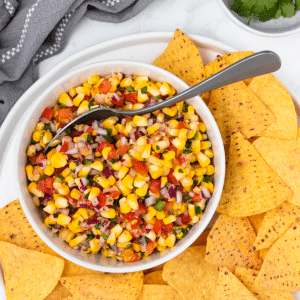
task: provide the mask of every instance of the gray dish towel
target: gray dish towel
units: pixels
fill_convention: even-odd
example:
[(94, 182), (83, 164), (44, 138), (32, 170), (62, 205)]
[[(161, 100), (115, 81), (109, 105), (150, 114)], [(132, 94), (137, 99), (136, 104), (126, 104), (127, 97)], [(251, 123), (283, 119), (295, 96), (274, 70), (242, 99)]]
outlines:
[(43, 60), (59, 53), (63, 50), (69, 34), (83, 16), (87, 16), (91, 19), (103, 22), (120, 23), (132, 18), (150, 4), (154, 0), (0, 0), (0, 126), (10, 110), (19, 98), (34, 82), (33, 74), (34, 66)]

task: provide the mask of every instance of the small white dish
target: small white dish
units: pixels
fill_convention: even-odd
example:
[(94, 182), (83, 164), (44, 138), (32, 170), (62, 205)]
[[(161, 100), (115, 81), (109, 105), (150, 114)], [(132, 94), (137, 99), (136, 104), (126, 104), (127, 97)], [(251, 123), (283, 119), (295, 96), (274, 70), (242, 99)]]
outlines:
[(179, 93), (188, 88), (188, 85), (175, 76), (164, 70), (144, 63), (120, 60), (115, 61), (109, 61), (99, 62), (84, 66), (72, 71), (59, 79), (47, 88), (33, 103), (25, 116), (18, 134), (14, 155), (14, 172), (16, 175), (17, 191), (19, 195), (21, 204), (27, 218), (34, 229), (46, 244), (63, 257), (71, 261), (84, 267), (100, 271), (116, 273), (133, 272), (148, 269), (166, 262), (180, 253), (190, 246), (204, 230), (213, 216), (217, 207), (222, 192), (225, 174), (225, 157), (222, 139), (216, 123), (212, 115), (200, 97), (194, 97), (187, 102), (192, 105), (207, 127), (207, 132), (213, 146), (214, 155), (214, 163), (216, 171), (214, 176), (215, 184), (215, 190), (200, 221), (196, 223), (185, 238), (177, 243), (174, 247), (158, 253), (153, 254), (146, 258), (133, 263), (120, 262), (100, 255), (85, 254), (70, 248), (62, 239), (43, 224), (42, 216), (38, 209), (35, 205), (30, 194), (27, 189), (27, 180), (25, 171), (26, 159), (26, 150), (39, 117), (46, 106), (53, 106), (62, 92), (67, 91), (72, 87), (79, 85), (90, 77), (95, 74), (107, 75), (113, 72), (121, 72), (127, 74), (141, 74), (146, 75), (155, 80), (169, 82), (176, 90)]
[(259, 21), (255, 16), (251, 21), (249, 25), (247, 24), (248, 20), (248, 17), (243, 17), (239, 15), (230, 9), (231, 5), (235, 0), (218, 0), (221, 6), (230, 19), (239, 26), (244, 29), (252, 33), (263, 36), (270, 37), (280, 37), (290, 35), (295, 33), (300, 32), (300, 11), (296, 12), (294, 16), (290, 18), (284, 18), (281, 16), (277, 19), (272, 19), (268, 21), (264, 22)]

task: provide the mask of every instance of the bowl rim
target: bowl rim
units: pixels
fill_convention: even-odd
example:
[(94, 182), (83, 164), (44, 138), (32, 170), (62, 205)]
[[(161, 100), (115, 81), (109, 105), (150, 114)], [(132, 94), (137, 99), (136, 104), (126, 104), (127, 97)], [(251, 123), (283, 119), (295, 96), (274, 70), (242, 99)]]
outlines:
[(26, 113), (17, 136), (16, 145), (14, 152), (15, 159), (13, 168), (16, 178), (16, 187), (23, 210), (30, 224), (42, 240), (57, 253), (68, 260), (83, 267), (99, 271), (114, 273), (121, 273), (134, 272), (152, 268), (158, 265), (162, 264), (178, 255), (190, 246), (200, 235), (205, 229), (214, 215), (220, 199), (223, 188), (225, 177), (225, 155), (223, 141), (218, 127), (210, 111), (203, 101), (199, 96), (193, 97), (200, 105), (204, 113), (211, 119), (212, 129), (218, 141), (216, 146), (219, 150), (219, 188), (215, 195), (215, 201), (212, 206), (211, 214), (207, 216), (203, 222), (201, 227), (194, 232), (186, 243), (184, 243), (175, 250), (162, 257), (157, 258), (155, 261), (147, 261), (143, 264), (134, 266), (127, 265), (122, 267), (113, 267), (105, 265), (95, 264), (82, 260), (71, 255), (59, 247), (41, 230), (30, 212), (22, 193), (20, 176), (19, 175), (19, 161), (21, 158), (20, 152), (22, 144), (22, 139), (28, 123), (40, 102), (52, 90), (67, 80), (70, 80), (73, 76), (78, 76), (81, 72), (86, 71), (94, 67), (99, 67), (109, 65), (130, 65), (147, 69), (154, 70), (163, 76), (178, 83), (184, 88), (190, 88), (187, 84), (170, 72), (149, 64), (141, 62), (125, 60), (117, 60), (96, 62), (84, 65), (73, 70), (64, 75), (49, 86), (35, 99)]
[(300, 31), (300, 23), (298, 28), (279, 33), (268, 33), (258, 30), (246, 25), (235, 16), (226, 5), (223, 1), (224, 0), (218, 0), (219, 3), (222, 8), (226, 13), (226, 14), (232, 21), (243, 29), (244, 29), (251, 33), (261, 36), (273, 38), (280, 37), (288, 36), (296, 33)]

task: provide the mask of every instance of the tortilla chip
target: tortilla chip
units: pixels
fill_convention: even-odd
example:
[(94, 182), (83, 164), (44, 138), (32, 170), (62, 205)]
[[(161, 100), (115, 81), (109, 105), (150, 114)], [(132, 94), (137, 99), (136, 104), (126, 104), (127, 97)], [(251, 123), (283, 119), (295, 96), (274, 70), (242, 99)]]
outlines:
[(163, 280), (162, 275), (163, 271), (161, 270), (159, 271), (157, 271), (149, 273), (144, 276), (144, 284), (148, 284), (163, 285), (167, 285), (167, 283)]
[(209, 234), (210, 230), (211, 229), (207, 229), (203, 231), (203, 232), (196, 240), (191, 246), (193, 247), (194, 246), (206, 245), (207, 243), (207, 238)]
[(132, 300), (136, 299), (141, 292), (143, 284), (143, 272), (134, 272), (136, 273), (114, 274), (84, 275), (78, 276), (66, 277), (62, 277), (60, 281), (72, 294), (76, 298), (90, 300), (88, 299), (95, 300), (95, 299), (102, 300)]
[(259, 136), (265, 136), (281, 138), (288, 139), (296, 139), (297, 133), (297, 118), (295, 109), (293, 101), (290, 95), (282, 83), (275, 77), (271, 74), (267, 74), (261, 76), (255, 77), (251, 82), (248, 87), (253, 94), (268, 108), (275, 117), (275, 121), (266, 129), (258, 133)]
[(290, 228), (292, 224), (300, 220), (300, 207), (294, 205), (287, 202), (284, 202), (279, 206), (267, 212), (263, 221), (258, 231), (256, 239), (254, 243), (254, 248), (257, 250), (268, 248)]
[(230, 147), (230, 156), (225, 179), (224, 188), (217, 211), (221, 213), (240, 217), (263, 213), (277, 206), (291, 197), (292, 193), (289, 189), (278, 176), (266, 163), (257, 152), (255, 148), (250, 144), (240, 132), (237, 132), (232, 135)]
[(8, 300), (24, 300), (29, 299), (42, 300), (46, 298), (56, 286), (61, 276), (64, 265), (64, 261), (54, 256), (34, 251), (21, 248), (9, 243), (4, 242), (0, 242), (0, 259), (2, 266), (5, 284), (6, 296)]
[(206, 253), (206, 261), (219, 267), (227, 267), (230, 271), (234, 272), (235, 268), (239, 266), (258, 269), (260, 268), (261, 264), (258, 253), (253, 250), (253, 245), (256, 235), (248, 219), (246, 218), (238, 218), (225, 215), (220, 215), (211, 230), (207, 240)]
[(267, 249), (263, 249), (259, 251), (259, 257), (263, 260), (264, 260), (266, 255), (270, 248), (265, 248)]
[(291, 294), (287, 292), (283, 291), (268, 289), (261, 287), (256, 281), (259, 271), (242, 268), (237, 268), (235, 272), (235, 276), (250, 290), (257, 299), (262, 300), (272, 300), (276, 299), (285, 300), (293, 300), (293, 298)]
[[(234, 64), (235, 63), (240, 60), (244, 59), (246, 57), (251, 55), (255, 53), (256, 52), (248, 51), (239, 51), (241, 52), (236, 52), (230, 53), (221, 57), (230, 65)], [(249, 79), (244, 80), (244, 83), (248, 86), (252, 79), (253, 78), (249, 78)]]
[(274, 138), (268, 137), (261, 137), (254, 142), (253, 145), (259, 153), (269, 166), (271, 168), (275, 171), (284, 183), (291, 189), (293, 193), (292, 197), (287, 200), (294, 205), (300, 206), (300, 139), (294, 140), (295, 141)]
[[(0, 211), (0, 241), (8, 242), (20, 247), (31, 250), (34, 250), (48, 254), (50, 254), (63, 259), (62, 257), (44, 243), (34, 230), (27, 219), (24, 213), (20, 204), (19, 200), (15, 200), (4, 207)], [(90, 274), (97, 274), (101, 272), (99, 272), (82, 267), (64, 259), (65, 265), (63, 273), (63, 276), (68, 276)]]
[[(255, 136), (260, 132), (269, 127), (274, 121), (274, 116), (256, 96), (251, 93), (251, 92), (243, 82), (238, 82), (231, 84), (212, 91), (209, 106), (209, 108), (213, 115), (219, 127), (224, 144), (229, 143), (231, 134), (235, 129), (238, 129), (248, 138)], [(222, 65), (227, 64), (222, 58), (219, 58)]]
[(216, 288), (213, 295), (211, 299), (214, 300), (230, 300), (234, 299), (245, 300), (257, 300), (257, 298), (238, 280), (226, 267), (222, 267), (219, 271), (219, 276), (217, 282)]
[(146, 270), (144, 270), (144, 274), (148, 274), (156, 271), (162, 271), (165, 264), (165, 263), (162, 264)]
[(300, 287), (300, 259), (299, 261), (300, 253), (300, 221), (291, 226), (291, 228), (281, 237), (276, 241), (267, 253), (256, 281), (264, 287), (286, 291), (297, 291)]
[(137, 299), (140, 300), (182, 300), (182, 298), (178, 292), (173, 288), (172, 287), (167, 285), (149, 284), (145, 284), (142, 289), (141, 293)]
[(261, 214), (253, 215), (248, 217), (248, 219), (250, 222), (255, 232), (256, 235), (262, 222), (265, 215), (265, 213), (263, 213)]
[(199, 246), (195, 247), (191, 247), (166, 263), (163, 270), (163, 279), (171, 286), (186, 300), (210, 300), (215, 288), (216, 281), (218, 276), (218, 272), (216, 267), (210, 264), (205, 261), (205, 246)]
[(45, 299), (46, 300), (60, 300), (64, 299), (65, 300), (66, 297), (72, 296), (68, 289), (66, 289), (59, 281), (58, 283), (54, 289)]
[(297, 130), (297, 139), (299, 139), (300, 137), (300, 127), (298, 125)]
[(171, 41), (165, 50), (160, 56), (156, 58), (152, 64), (166, 70), (180, 78), (190, 86), (192, 86), (200, 82), (205, 79), (203, 64), (200, 54), (197, 48), (191, 40), (182, 32), (178, 29), (176, 29)]

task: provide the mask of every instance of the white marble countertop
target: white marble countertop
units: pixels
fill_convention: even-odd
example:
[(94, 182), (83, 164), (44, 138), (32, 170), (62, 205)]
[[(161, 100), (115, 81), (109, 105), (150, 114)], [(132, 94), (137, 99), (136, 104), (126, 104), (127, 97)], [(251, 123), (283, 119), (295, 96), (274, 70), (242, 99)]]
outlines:
[(119, 24), (104, 23), (90, 20), (85, 17), (80, 21), (70, 37), (67, 45), (62, 53), (46, 60), (39, 65), (37, 69), (37, 78), (43, 74), (65, 58), (78, 51), (90, 46), (115, 38), (137, 33), (167, 31), (173, 32), (177, 27), (187, 34), (196, 34), (220, 41), (233, 47), (239, 50), (250, 50), (254, 51), (267, 50), (271, 50), (277, 53), (282, 59), (282, 68), (276, 73), (277, 77), (295, 93), (300, 93), (300, 59), (298, 53), (300, 46), (300, 32), (286, 37), (272, 38), (264, 37), (256, 35), (244, 30), (231, 21), (221, 7), (218, 0), (155, 0), (141, 13), (129, 21)]

